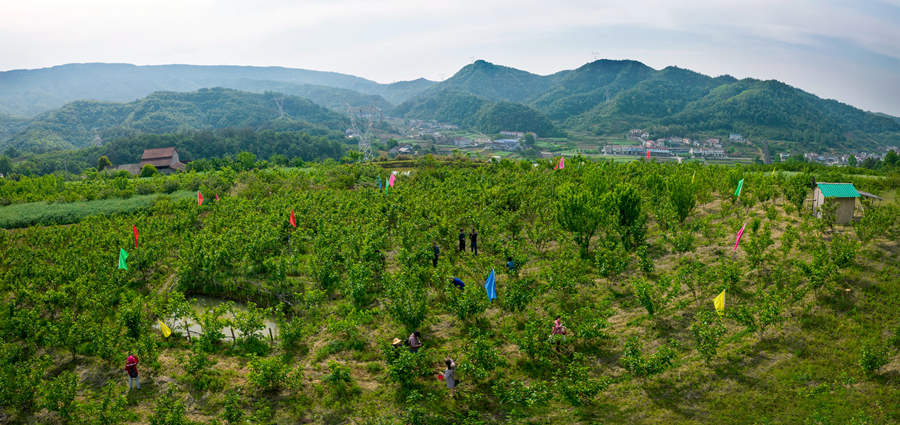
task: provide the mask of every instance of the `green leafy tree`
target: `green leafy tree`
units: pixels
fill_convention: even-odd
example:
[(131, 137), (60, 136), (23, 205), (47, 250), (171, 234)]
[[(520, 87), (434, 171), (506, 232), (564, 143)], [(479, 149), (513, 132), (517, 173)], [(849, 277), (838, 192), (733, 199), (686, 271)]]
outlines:
[(105, 168), (110, 166), (111, 168), (112, 164), (107, 156), (102, 156), (98, 159), (97, 166), (97, 171), (101, 171)]
[(810, 176), (804, 173), (797, 174), (785, 180), (782, 189), (786, 199), (791, 203), (798, 213), (802, 215), (802, 210), (808, 191), (808, 185), (810, 180)]
[(0, 157), (0, 173), (4, 176), (9, 176), (12, 171), (13, 171), (13, 167), (12, 162), (9, 156), (4, 155)]
[(696, 187), (691, 183), (691, 179), (686, 175), (676, 175), (669, 178), (668, 191), (668, 195), (669, 201), (673, 207), (677, 218), (680, 223), (683, 223), (686, 218), (691, 215), (696, 206)]
[(695, 316), (694, 322), (689, 329), (693, 335), (696, 345), (698, 351), (708, 363), (716, 356), (717, 349), (722, 338), (725, 333), (725, 329), (720, 318), (717, 313), (707, 310), (701, 310)]
[(557, 218), (561, 227), (572, 233), (575, 241), (579, 247), (582, 258), (589, 258), (588, 254), (591, 239), (600, 228), (609, 223), (610, 219), (615, 219), (614, 213), (610, 210), (610, 206), (615, 205), (614, 197), (607, 191), (608, 184), (605, 178), (595, 171), (588, 173), (582, 185), (568, 183), (561, 186), (558, 191), (557, 206)]
[(889, 361), (888, 351), (885, 346), (876, 340), (869, 340), (860, 348), (859, 355), (858, 364), (865, 374), (871, 376), (880, 368), (888, 363)]
[(229, 391), (226, 395), (225, 399), (224, 408), (219, 417), (229, 425), (235, 425), (244, 423), (243, 421), (245, 414), (241, 406), (241, 399), (239, 395), (233, 391)]
[(676, 357), (675, 347), (678, 343), (673, 340), (659, 347), (656, 352), (651, 355), (642, 353), (642, 344), (637, 336), (633, 336), (626, 342), (624, 351), (620, 361), (624, 369), (625, 369), (635, 377), (643, 379), (653, 376), (665, 370), (671, 366)]
[(616, 204), (618, 208), (618, 222), (622, 239), (629, 248), (632, 249), (644, 243), (646, 235), (646, 216), (642, 209), (642, 199), (636, 186), (630, 183), (617, 185), (615, 193)]
[(184, 405), (176, 395), (172, 386), (169, 386), (166, 391), (157, 400), (156, 407), (148, 419), (151, 425), (186, 425), (190, 423), (186, 415), (186, 410)]
[(151, 177), (157, 174), (158, 172), (156, 168), (153, 164), (148, 163), (143, 166), (140, 173), (140, 177)]
[(848, 163), (849, 167), (856, 168), (858, 164), (858, 161), (855, 155), (851, 154), (848, 158)]

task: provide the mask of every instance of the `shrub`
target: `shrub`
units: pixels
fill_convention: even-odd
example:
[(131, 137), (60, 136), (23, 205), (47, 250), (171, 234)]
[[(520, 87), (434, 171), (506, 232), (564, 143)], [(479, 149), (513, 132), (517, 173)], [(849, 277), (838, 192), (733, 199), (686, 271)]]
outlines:
[(872, 375), (880, 368), (889, 362), (888, 352), (886, 348), (876, 341), (870, 340), (863, 345), (860, 350), (858, 364), (867, 375)]
[(624, 351), (620, 361), (625, 369), (634, 376), (640, 378), (646, 378), (659, 373), (671, 366), (676, 354), (674, 347), (678, 344), (673, 340), (659, 347), (655, 353), (651, 355), (646, 355), (641, 352), (642, 345), (637, 336), (632, 336), (626, 343)]
[(144, 178), (149, 177), (151, 177), (157, 174), (158, 172), (156, 168), (153, 164), (148, 163), (143, 166), (140, 173), (140, 177)]
[(526, 278), (521, 279), (515, 279), (509, 282), (501, 291), (499, 295), (499, 299), (502, 305), (506, 310), (514, 312), (523, 311), (531, 302), (535, 294), (534, 279)]
[(857, 254), (861, 244), (847, 236), (836, 234), (831, 241), (831, 252), (834, 259), (834, 263), (837, 267), (842, 269), (850, 266), (853, 262)]
[(264, 392), (275, 392), (288, 385), (289, 367), (280, 357), (273, 357), (271, 358), (261, 358), (253, 359), (249, 365), (248, 381), (255, 387)]
[(185, 413), (185, 406), (174, 393), (174, 388), (170, 386), (157, 400), (156, 407), (154, 411), (148, 419), (151, 425), (185, 425), (189, 423)]
[(224, 406), (224, 408), (220, 416), (221, 419), (225, 421), (229, 425), (233, 425), (243, 423), (244, 412), (240, 405), (240, 396), (230, 390), (226, 395)]
[(708, 363), (716, 356), (717, 348), (725, 331), (725, 329), (720, 318), (717, 313), (706, 310), (701, 310), (696, 314), (694, 323), (691, 325), (690, 330), (694, 337), (698, 351)]
[(333, 402), (338, 403), (348, 400), (361, 394), (361, 390), (354, 380), (350, 373), (350, 368), (335, 361), (330, 361), (328, 365), (330, 372), (321, 379), (329, 387)]

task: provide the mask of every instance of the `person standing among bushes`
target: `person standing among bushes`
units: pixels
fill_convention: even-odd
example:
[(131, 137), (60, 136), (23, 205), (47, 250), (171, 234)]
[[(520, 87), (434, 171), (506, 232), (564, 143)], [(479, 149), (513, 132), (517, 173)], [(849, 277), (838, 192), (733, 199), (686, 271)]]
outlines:
[(137, 390), (140, 390), (140, 383), (138, 373), (136, 367), (138, 363), (138, 359), (133, 355), (129, 355), (125, 368), (125, 370), (129, 376), (129, 390), (133, 389), (133, 382), (136, 383)]
[(466, 235), (464, 231), (461, 227), (458, 237), (459, 248), (459, 252), (464, 252), (465, 250), (465, 245)]
[(557, 315), (553, 325), (551, 339), (555, 341), (556, 345), (556, 350), (559, 351), (560, 341), (565, 341), (565, 336), (567, 332), (565, 327), (563, 326), (559, 315)]
[(515, 264), (511, 256), (507, 256), (507, 265), (506, 263), (509, 272), (511, 272), (511, 273), (515, 271)]
[(434, 240), (433, 243), (433, 251), (434, 255), (433, 260), (433, 267), (437, 268), (437, 265), (440, 253), (440, 250), (438, 246)]
[(422, 347), (421, 338), (421, 333), (417, 330), (410, 335), (406, 341), (406, 345), (407, 345), (410, 353), (415, 353)]
[(459, 382), (456, 372), (457, 365), (452, 359), (448, 358), (445, 361), (446, 368), (443, 373), (443, 377), (450, 392), (450, 397), (455, 397), (456, 392), (455, 389), (456, 386)]
[(474, 227), (473, 227), (471, 232), (469, 236), (471, 242), (470, 247), (475, 256), (477, 256), (477, 238), (478, 234)]

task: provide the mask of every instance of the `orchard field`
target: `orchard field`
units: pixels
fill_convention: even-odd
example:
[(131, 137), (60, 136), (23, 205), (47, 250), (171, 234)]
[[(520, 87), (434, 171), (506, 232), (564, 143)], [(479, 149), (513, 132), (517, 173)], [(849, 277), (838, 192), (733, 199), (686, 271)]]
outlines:
[[(0, 184), (6, 203), (66, 203), (157, 194), (149, 206), (21, 228), (0, 231), (0, 423), (119, 424), (252, 423), (399, 424), (566, 423), (885, 424), (900, 422), (900, 229), (898, 201), (869, 205), (860, 221), (847, 226), (812, 217), (804, 206), (812, 182), (854, 182), (858, 189), (894, 198), (900, 182), (897, 172), (873, 179), (850, 170), (797, 165), (789, 175), (761, 166), (730, 167), (636, 161), (617, 164), (570, 157), (561, 171), (548, 161), (487, 163), (458, 157), (440, 160), (427, 156), (385, 191), (390, 171), (380, 165), (319, 163), (309, 169), (235, 170), (229, 168), (145, 179), (98, 175), (76, 183), (45, 178)], [(460, 383), (455, 399), (437, 376), (449, 356), (459, 364)], [(459, 229), (479, 231), (479, 254), (456, 252)], [(197, 312), (189, 300), (198, 294), (246, 303), (246, 310), (226, 303)], [(129, 391), (124, 366), (129, 353), (138, 357), (142, 389)], [(405, 339), (413, 330), (421, 331), (423, 346), (417, 354), (391, 347), (393, 338)], [(567, 329), (566, 340), (557, 346), (549, 337), (557, 314)], [(494, 269), (498, 298), (489, 300), (483, 283)], [(725, 291), (724, 315), (717, 315), (712, 299)], [(205, 201), (166, 194), (201, 191)], [(117, 269), (120, 248), (128, 251), (127, 269)], [(203, 328), (188, 340), (184, 320)], [(442, 250), (437, 267), (432, 266), (432, 241)], [(264, 332), (266, 319), (277, 323), (277, 335)], [(169, 338), (160, 334), (159, 320), (173, 329)], [(463, 291), (452, 284), (454, 275), (467, 283)], [(515, 271), (506, 270), (507, 256), (515, 262)], [(736, 233), (746, 227), (735, 253)]]

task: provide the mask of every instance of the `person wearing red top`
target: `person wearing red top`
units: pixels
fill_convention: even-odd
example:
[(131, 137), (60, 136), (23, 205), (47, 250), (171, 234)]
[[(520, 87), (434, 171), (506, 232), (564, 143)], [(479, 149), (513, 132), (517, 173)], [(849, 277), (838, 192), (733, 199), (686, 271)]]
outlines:
[(130, 355), (127, 360), (126, 364), (125, 369), (129, 376), (129, 390), (131, 390), (133, 382), (135, 383), (138, 390), (140, 389), (140, 383), (138, 375), (138, 372), (136, 367), (138, 363), (138, 359), (134, 356)]
[(560, 340), (565, 341), (565, 336), (567, 333), (566, 328), (563, 326), (559, 315), (557, 315), (554, 322), (551, 336), (551, 340), (556, 341), (556, 350), (559, 352)]

